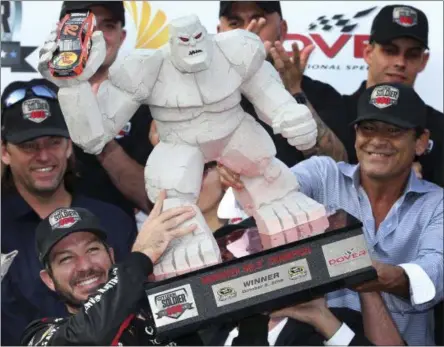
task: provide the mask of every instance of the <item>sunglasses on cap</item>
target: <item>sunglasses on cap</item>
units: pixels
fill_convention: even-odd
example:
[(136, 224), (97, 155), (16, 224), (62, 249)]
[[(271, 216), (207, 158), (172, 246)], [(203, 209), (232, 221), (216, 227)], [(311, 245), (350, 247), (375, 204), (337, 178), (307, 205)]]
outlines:
[(51, 99), (57, 99), (57, 95), (55, 91), (44, 85), (36, 85), (29, 87), (19, 88), (9, 93), (5, 98), (2, 106), (6, 108), (10, 107), (17, 103), (21, 101), (26, 97), (28, 92), (31, 91), (35, 96), (48, 98)]

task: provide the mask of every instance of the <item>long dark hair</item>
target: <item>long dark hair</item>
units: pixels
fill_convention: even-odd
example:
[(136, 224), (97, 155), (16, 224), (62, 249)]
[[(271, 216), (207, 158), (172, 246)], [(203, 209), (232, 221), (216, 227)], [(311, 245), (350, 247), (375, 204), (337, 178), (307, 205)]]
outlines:
[[(69, 193), (73, 194), (75, 189), (76, 182), (78, 173), (76, 170), (76, 164), (74, 151), (71, 156), (67, 160), (67, 165), (63, 179), (64, 184), (65, 188)], [(2, 171), (1, 182), (1, 193), (4, 197), (4, 195), (17, 193), (17, 190), (14, 181), (12, 172), (10, 166), (3, 163), (0, 164), (5, 166)], [(3, 140), (1, 145), (6, 147), (7, 142)]]

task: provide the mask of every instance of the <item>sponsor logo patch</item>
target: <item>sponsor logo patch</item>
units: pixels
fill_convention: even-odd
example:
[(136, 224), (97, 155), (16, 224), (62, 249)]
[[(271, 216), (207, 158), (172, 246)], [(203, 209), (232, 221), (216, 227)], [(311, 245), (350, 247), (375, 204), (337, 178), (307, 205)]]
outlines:
[(34, 98), (26, 100), (22, 103), (22, 112), (24, 118), (35, 123), (40, 123), (44, 121), (51, 116), (49, 104), (46, 100), (38, 98)]
[(365, 240), (363, 235), (359, 235), (322, 246), (322, 250), (324, 255), (327, 267), (330, 277), (338, 276), (362, 269), (372, 266), (371, 258), (369, 256)]
[(69, 67), (73, 65), (77, 60), (78, 59), (78, 55), (72, 52), (62, 52), (55, 58), (53, 62), (56, 67)]
[(406, 7), (395, 7), (393, 11), (393, 21), (399, 25), (403, 26), (404, 27), (411, 27), (417, 25), (417, 21), (418, 17), (416, 11), (410, 8)]
[(223, 301), (227, 300), (231, 298), (235, 298), (237, 294), (235, 290), (233, 288), (229, 287), (223, 287), (218, 290), (217, 293), (219, 297), (219, 301)]
[(50, 215), (49, 220), (49, 222), (53, 230), (56, 229), (73, 227), (72, 226), (81, 220), (81, 218), (78, 213), (74, 210), (70, 209), (60, 209)]
[(306, 269), (302, 266), (297, 266), (293, 267), (288, 270), (288, 274), (290, 279), (293, 280), (307, 276), (308, 273)]
[(188, 284), (173, 289), (154, 294), (148, 296), (149, 303), (152, 308), (155, 322), (157, 327), (167, 325), (188, 319), (193, 317), (198, 316), (198, 312), (192, 291), (191, 286)]
[(115, 139), (119, 139), (124, 137), (128, 135), (130, 135), (129, 134), (131, 130), (131, 122), (127, 122), (124, 126), (119, 132), (116, 136)]
[(397, 88), (390, 86), (379, 86), (374, 89), (371, 95), (370, 99), (370, 103), (379, 109), (383, 109), (397, 104), (399, 96), (399, 91)]

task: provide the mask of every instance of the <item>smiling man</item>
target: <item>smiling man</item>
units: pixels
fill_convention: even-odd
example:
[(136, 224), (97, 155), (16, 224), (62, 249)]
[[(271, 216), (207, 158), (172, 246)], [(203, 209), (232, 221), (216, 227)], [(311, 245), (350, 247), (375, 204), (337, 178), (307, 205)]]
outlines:
[[(413, 160), (426, 150), (430, 132), (425, 128), (427, 107), (413, 89), (402, 84), (377, 84), (364, 91), (359, 100), (354, 128), (356, 133), (355, 147), (359, 163), (355, 165), (335, 162), (329, 157), (313, 157), (293, 166), (292, 171), (297, 177), (302, 192), (332, 210), (342, 209), (362, 221), (364, 233), (369, 251), (378, 274), (378, 279), (354, 289), (360, 292), (380, 292), (404, 340), (410, 345), (434, 345), (433, 328), (433, 306), (443, 299), (443, 188), (424, 180), (418, 179), (412, 168)], [(358, 293), (350, 290), (341, 290), (328, 294), (329, 307), (345, 307), (360, 310)], [(238, 182), (232, 181), (233, 186)]]
[(35, 255), (34, 243), (36, 225), (58, 207), (79, 206), (87, 208), (94, 212), (100, 219), (107, 231), (109, 243), (115, 248), (116, 257), (119, 261), (128, 254), (137, 233), (133, 220), (122, 210), (109, 204), (80, 195), (75, 188), (75, 174), (73, 170), (72, 143), (56, 95), (44, 80), (38, 79), (27, 82), (14, 82), (6, 87), (2, 96), (2, 163), (6, 165), (2, 178), (1, 207), (1, 252), (5, 254), (17, 250), (17, 254), (2, 282), (2, 294), (1, 317), (6, 324), (2, 324), (1, 345), (18, 345), (20, 336), (27, 324), (42, 315), (53, 316), (63, 316), (66, 312), (63, 303), (41, 283), (39, 277), (40, 265)]
[(64, 301), (70, 313), (69, 317), (50, 317), (37, 320), (29, 325), (23, 334), (22, 344), (30, 346), (64, 346), (68, 345), (91, 346), (141, 346), (162, 345), (175, 346), (202, 345), (201, 340), (195, 332), (179, 337), (174, 341), (161, 341), (156, 338), (144, 285), (148, 278), (153, 272), (153, 265), (162, 256), (170, 242), (175, 238), (189, 234), (195, 230), (196, 224), (181, 227), (181, 223), (188, 220), (196, 214), (190, 207), (178, 207), (161, 212), (166, 194), (161, 193), (149, 217), (142, 227), (135, 241), (130, 254), (124, 262), (115, 263), (113, 249), (109, 246), (106, 232), (101, 226), (97, 217), (86, 209), (78, 208), (65, 208), (57, 209), (38, 225), (36, 232), (36, 247), (39, 260), (45, 268), (40, 274), (42, 281), (53, 291), (57, 292)]
[[(401, 83), (413, 88), (419, 75), (427, 66), (429, 59), (429, 24), (426, 14), (421, 10), (411, 6), (399, 4), (401, 5), (389, 5), (382, 8), (372, 23), (369, 42), (364, 49), (363, 57), (368, 66), (367, 80), (363, 81), (357, 91), (351, 95), (342, 95), (325, 83), (307, 78), (303, 80), (301, 88), (307, 95), (309, 99), (319, 98), (324, 106), (328, 106), (332, 113), (331, 118), (336, 119), (339, 128), (344, 130), (337, 135), (345, 145), (350, 163), (357, 163), (358, 159), (354, 146), (356, 137), (353, 129), (347, 128), (347, 124), (355, 120), (356, 116), (358, 100), (366, 89), (381, 83)], [(444, 143), (442, 133), (444, 129), (444, 114), (427, 105), (425, 116), (425, 128), (430, 129), (430, 137), (427, 151), (416, 159), (415, 165), (423, 178), (444, 187)]]

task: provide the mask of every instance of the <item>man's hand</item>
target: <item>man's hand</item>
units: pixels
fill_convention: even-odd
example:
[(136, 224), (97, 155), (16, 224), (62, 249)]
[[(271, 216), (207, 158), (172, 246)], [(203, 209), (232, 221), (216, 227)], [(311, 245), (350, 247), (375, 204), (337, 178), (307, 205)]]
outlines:
[[(251, 20), (251, 21), (245, 30), (252, 32), (259, 36), (260, 35), (260, 31), (264, 28), (266, 23), (266, 19), (262, 17), (258, 19), (259, 20), (255, 19)], [(272, 46), (272, 44), (270, 41), (266, 41), (262, 43), (264, 43), (266, 54), (268, 55)]]
[(303, 303), (282, 309), (278, 311), (271, 313), (269, 317), (273, 318), (288, 317), (311, 325), (327, 339), (330, 339), (338, 330), (341, 326), (342, 323), (338, 320), (328, 308), (324, 297), (321, 297), (308, 302)]
[(195, 211), (190, 206), (173, 208), (161, 213), (163, 202), (166, 197), (166, 192), (162, 190), (152, 210), (147, 219), (142, 226), (136, 239), (132, 249), (133, 252), (141, 252), (148, 256), (154, 264), (161, 257), (171, 240), (185, 235), (191, 233), (198, 226), (195, 224), (180, 228), (177, 227), (184, 222), (195, 216)]
[(271, 313), (270, 316), (272, 318), (282, 318), (286, 317), (290, 318), (306, 323), (310, 324), (317, 316), (325, 312), (328, 308), (324, 297), (322, 297), (310, 301), (302, 303), (279, 310)]
[(278, 71), (286, 89), (293, 95), (302, 91), (301, 85), (304, 72), (309, 58), (315, 47), (313, 44), (306, 47), (300, 52), (296, 42), (292, 43), (293, 56), (289, 57), (282, 44), (280, 41), (276, 41), (270, 51), (270, 53), (273, 59), (275, 68)]
[(405, 273), (403, 268), (396, 266), (382, 263), (378, 261), (373, 260), (373, 266), (377, 272), (378, 277), (376, 280), (370, 281), (354, 287), (352, 289), (358, 292), (384, 292), (391, 293), (407, 298), (409, 297), (409, 283), (408, 278)]
[(241, 190), (245, 187), (244, 186), (240, 179), (240, 175), (219, 163), (218, 162), (217, 167), (221, 183), (224, 187), (226, 189), (230, 187), (234, 189)]

